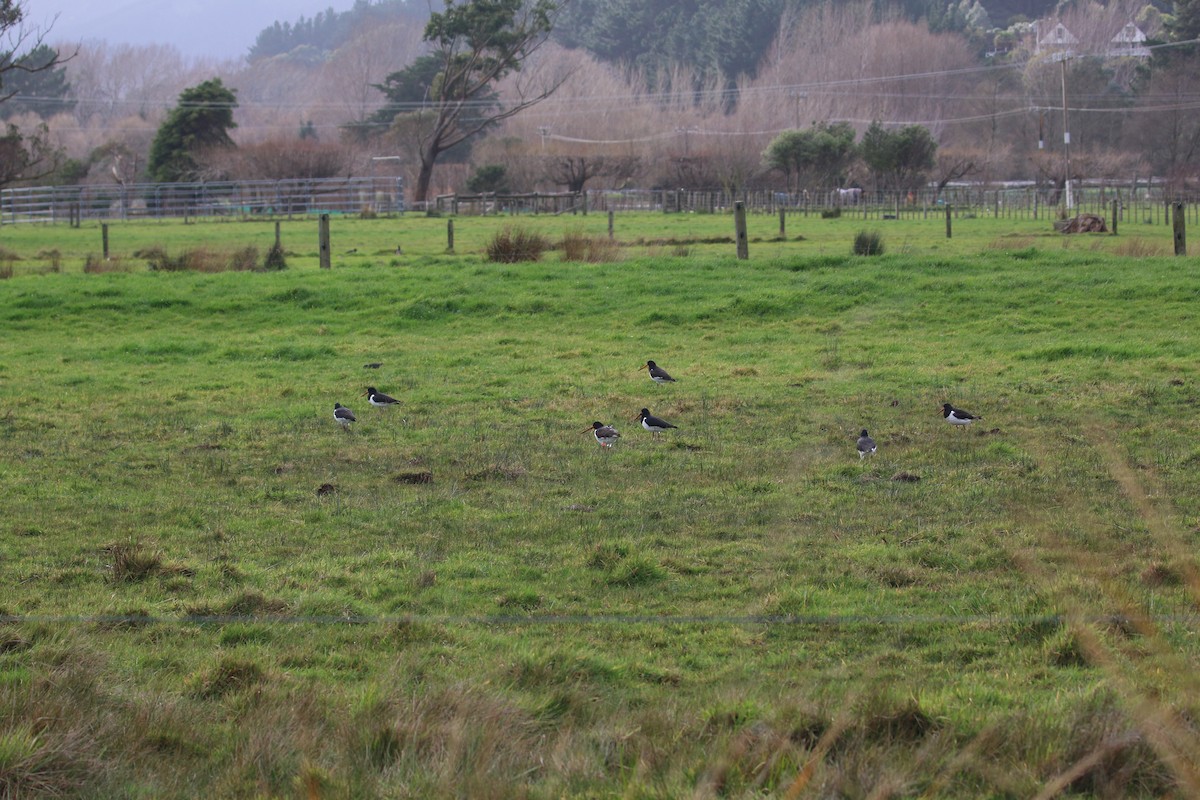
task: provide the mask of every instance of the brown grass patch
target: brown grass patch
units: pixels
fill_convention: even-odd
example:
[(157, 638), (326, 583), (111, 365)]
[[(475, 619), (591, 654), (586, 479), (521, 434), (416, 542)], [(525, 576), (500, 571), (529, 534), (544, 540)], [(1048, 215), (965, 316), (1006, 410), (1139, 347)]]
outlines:
[(1013, 236), (995, 239), (988, 243), (987, 249), (1003, 251), (1010, 250), (1023, 250), (1033, 248), (1035, 244), (1033, 237), (1027, 236)]
[(120, 256), (112, 257), (106, 260), (93, 254), (88, 254), (85, 258), (83, 268), (84, 274), (98, 274), (107, 273), (128, 272), (132, 271), (132, 266), (129, 264)]
[(172, 257), (163, 247), (154, 247), (135, 252), (133, 256), (147, 260), (150, 271), (189, 271), (207, 273), (216, 273), (228, 271), (253, 271), (259, 269), (259, 255), (256, 248), (250, 246), (231, 251), (226, 251), (203, 247), (187, 249)]
[(606, 263), (618, 261), (620, 257), (620, 245), (615, 241), (607, 237), (590, 237), (579, 231), (570, 231), (565, 234), (559, 244), (562, 261), (593, 263)]
[(1137, 237), (1124, 239), (1111, 251), (1116, 255), (1128, 258), (1144, 258), (1166, 256), (1171, 255), (1166, 245), (1150, 241)]

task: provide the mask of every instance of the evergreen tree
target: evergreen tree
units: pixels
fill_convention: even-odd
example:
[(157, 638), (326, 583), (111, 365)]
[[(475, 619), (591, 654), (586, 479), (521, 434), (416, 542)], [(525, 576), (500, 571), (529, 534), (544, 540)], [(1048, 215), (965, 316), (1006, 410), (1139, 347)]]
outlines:
[(1174, 0), (1172, 14), (1164, 18), (1165, 26), (1170, 40), (1176, 42), (1188, 41), (1200, 38), (1200, 0)]
[(233, 120), (233, 111), (237, 106), (235, 91), (225, 87), (219, 77), (184, 90), (180, 95), (177, 107), (171, 111), (158, 130), (151, 147), (147, 168), (151, 180), (158, 182), (175, 182), (196, 179), (198, 170), (196, 156), (205, 149), (234, 146), (228, 131), (236, 126)]
[[(439, 68), (419, 107), (398, 116), (395, 125), (404, 130), (417, 151), (420, 165), (413, 197), (418, 202), (426, 201), (435, 164), (446, 152), (499, 121), (508, 118), (550, 96), (561, 85), (561, 80), (508, 106), (492, 106), (488, 100), (497, 81), (521, 69), (524, 62), (548, 37), (558, 5), (552, 0), (469, 0), (447, 3), (445, 12), (432, 14), (423, 38), (432, 45)], [(415, 94), (417, 82), (404, 81)]]
[(845, 178), (845, 173), (855, 155), (855, 131), (849, 123), (841, 122), (831, 124), (821, 123), (809, 129), (785, 131), (777, 136), (764, 152), (763, 159), (767, 167), (783, 172), (788, 180), (795, 178), (794, 188), (799, 189), (806, 185), (821, 188), (841, 186)]
[(0, 63), (11, 63), (14, 67), (3, 77), (3, 94), (9, 99), (0, 105), (0, 118), (7, 118), (21, 113), (32, 112), (45, 119), (59, 113), (68, 112), (74, 107), (74, 102), (68, 99), (71, 87), (67, 80), (65, 67), (55, 66), (61, 63), (58, 51), (42, 43), (22, 56), (14, 58), (12, 52), (0, 53)]
[(918, 189), (924, 182), (926, 173), (934, 167), (937, 146), (928, 130), (922, 125), (908, 125), (891, 132), (884, 128), (880, 122), (874, 121), (864, 134), (860, 146), (860, 153), (863, 160), (874, 175), (878, 189), (900, 191)]

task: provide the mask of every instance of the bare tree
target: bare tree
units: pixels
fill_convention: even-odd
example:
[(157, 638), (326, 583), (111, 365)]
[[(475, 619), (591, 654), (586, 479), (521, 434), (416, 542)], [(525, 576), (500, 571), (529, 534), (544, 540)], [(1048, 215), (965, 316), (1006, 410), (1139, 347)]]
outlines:
[(243, 145), (235, 149), (224, 148), (207, 151), (198, 157), (205, 172), (216, 177), (246, 180), (276, 180), (300, 178), (314, 179), (335, 177), (345, 172), (349, 161), (347, 149), (338, 142), (324, 142), (278, 137)]
[(381, 83), (387, 75), (400, 69), (422, 54), (421, 28), (410, 23), (399, 22), (362, 29), (345, 44), (337, 49), (320, 68), (316, 89), (323, 101), (337, 109), (342, 122), (348, 119), (360, 124), (383, 103), (375, 84)]
[(932, 174), (938, 196), (952, 182), (978, 175), (985, 171), (990, 157), (990, 151), (979, 148), (939, 148), (935, 158), (935, 164)]

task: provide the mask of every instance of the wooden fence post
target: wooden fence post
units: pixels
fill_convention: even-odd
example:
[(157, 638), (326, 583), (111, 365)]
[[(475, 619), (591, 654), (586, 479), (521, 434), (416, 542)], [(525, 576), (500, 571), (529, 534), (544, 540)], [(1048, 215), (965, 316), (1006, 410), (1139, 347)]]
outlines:
[(447, 222), (447, 239), (448, 243), (447, 250), (448, 253), (454, 253), (454, 220), (452, 219)]
[(737, 254), (738, 260), (743, 260), (748, 259), (748, 244), (745, 205), (743, 201), (736, 201), (734, 214), (735, 220)]
[(779, 210), (779, 238), (782, 240), (786, 240), (786, 231), (785, 208), (781, 206)]
[(1175, 201), (1173, 208), (1174, 209), (1173, 218), (1174, 250), (1176, 256), (1186, 256), (1186, 236), (1185, 207), (1183, 201)]
[(275, 221), (274, 225), (275, 237), (275, 247), (276, 251), (281, 250), (281, 224), (279, 221)]
[(101, 227), (102, 231), (102, 243), (103, 259), (107, 261), (109, 258), (109, 229), (107, 223), (102, 223)]
[(952, 236), (952, 212), (951, 205), (947, 204), (945, 208), (946, 239), (950, 239)]
[(614, 236), (614, 212), (610, 209), (607, 214), (608, 224), (608, 235), (610, 240), (612, 240)]
[(1111, 213), (1112, 222), (1111, 231), (1112, 235), (1116, 235), (1118, 231), (1119, 201), (1115, 198), (1111, 203), (1112, 209), (1112, 215)]
[(331, 269), (330, 221), (329, 214), (319, 214), (319, 265), (321, 269)]

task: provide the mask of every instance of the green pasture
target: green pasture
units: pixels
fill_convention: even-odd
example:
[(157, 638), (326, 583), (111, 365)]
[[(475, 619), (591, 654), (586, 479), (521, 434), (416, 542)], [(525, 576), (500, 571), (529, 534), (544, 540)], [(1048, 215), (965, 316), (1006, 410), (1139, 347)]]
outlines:
[[(750, 218), (751, 259), (736, 260), (729, 216), (618, 215), (616, 261), (491, 264), (480, 253), (503, 224), (533, 225), (552, 242), (570, 231), (607, 239), (607, 218), (455, 218), (456, 254), (446, 254), (447, 218), (334, 219), (332, 270), (318, 270), (315, 220), (281, 222), (289, 269), (279, 272), (150, 272), (135, 251), (271, 246), (269, 222), (111, 223), (113, 271), (84, 274), (83, 261), (100, 250), (98, 227), (0, 227), (10, 275), (0, 287), (0, 797), (506, 797), (1188, 797), (1200, 790), (1196, 545), (1200, 536), (1199, 291), (1195, 259), (1168, 257), (1169, 228), (1123, 226), (1121, 236), (1059, 236), (1032, 224), (964, 218), (947, 241), (944, 219), (876, 221), (888, 252), (869, 259), (849, 254), (860, 220), (790, 217), (784, 242), (775, 216)], [(642, 406), (680, 427), (655, 438), (632, 420)], [(966, 431), (941, 420), (943, 401), (983, 415)], [(586, 431), (595, 419), (618, 426), (621, 441), (604, 451)], [(396, 409), (372, 409), (361, 395), (369, 384), (401, 400)], [(639, 367), (650, 358), (679, 380), (656, 386)], [(880, 452), (860, 462), (854, 441), (866, 427)], [(335, 401), (358, 414), (348, 431), (331, 418)]]
[[(949, 238), (943, 209), (903, 212), (900, 219), (880, 219), (876, 209), (868, 216), (849, 210), (836, 219), (825, 219), (819, 212), (787, 211), (781, 236), (779, 214), (748, 214), (747, 229), (752, 259), (839, 256), (849, 254), (855, 235), (863, 231), (880, 234), (889, 254), (920, 256), (972, 256), (988, 249), (1018, 250), (1032, 246), (1045, 251), (1123, 252), (1127, 255), (1168, 255), (1174, 253), (1171, 227), (1155, 220), (1121, 222), (1117, 235), (1065, 236), (1054, 232), (1051, 219), (1013, 219), (965, 210), (953, 211)], [(350, 215), (331, 218), (331, 261), (337, 265), (407, 265), (419, 259), (447, 255), (453, 232), (453, 256), (479, 256), (496, 232), (507, 227), (535, 231), (554, 245), (567, 235), (609, 240), (607, 213), (551, 215), (433, 217), (415, 214), (365, 219)], [(281, 243), (292, 268), (318, 265), (318, 222), (310, 216), (290, 219), (195, 218), (188, 225), (175, 221), (109, 221), (107, 225), (111, 268), (127, 270), (146, 269), (145, 252), (158, 247), (172, 254), (196, 248), (215, 250), (255, 249), (262, 257), (273, 244), (278, 223)], [(732, 214), (614, 213), (612, 239), (626, 257), (736, 255)], [(88, 258), (99, 261), (104, 253), (102, 223), (92, 221), (74, 229), (65, 224), (33, 224), (0, 226), (0, 269), (15, 274), (51, 271), (79, 272)]]

